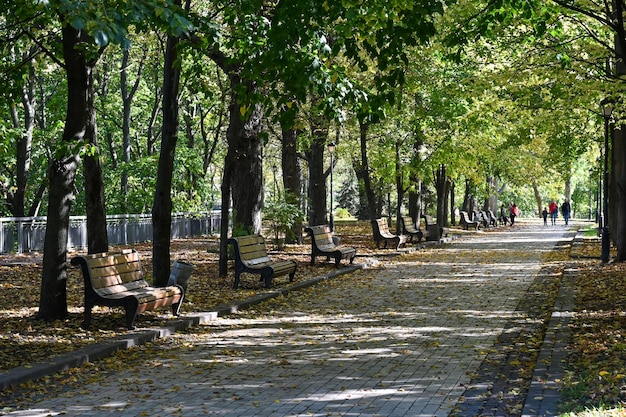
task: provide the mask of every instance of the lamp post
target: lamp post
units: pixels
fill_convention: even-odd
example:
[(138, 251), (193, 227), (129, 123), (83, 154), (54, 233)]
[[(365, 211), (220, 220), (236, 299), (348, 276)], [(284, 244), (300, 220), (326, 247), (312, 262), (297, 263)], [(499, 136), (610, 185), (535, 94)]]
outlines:
[(330, 142), (327, 146), (328, 150), (330, 154), (330, 208), (329, 221), (330, 231), (334, 233), (334, 224), (333, 201), (333, 182), (334, 160), (334, 154), (336, 147), (335, 142)]
[(608, 212), (609, 192), (608, 181), (609, 183), (609, 169), (608, 164), (609, 156), (609, 123), (612, 112), (612, 106), (608, 103), (604, 103), (602, 109), (602, 113), (604, 120), (604, 153), (603, 194), (603, 217), (602, 240), (602, 250), (601, 259), (603, 263), (608, 263), (610, 259), (610, 237)]

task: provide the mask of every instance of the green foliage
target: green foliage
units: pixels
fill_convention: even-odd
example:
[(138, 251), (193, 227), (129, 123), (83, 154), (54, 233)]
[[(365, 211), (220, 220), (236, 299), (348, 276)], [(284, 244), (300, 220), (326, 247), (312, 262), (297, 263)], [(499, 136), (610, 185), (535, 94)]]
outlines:
[(352, 218), (352, 215), (351, 214), (347, 209), (343, 208), (337, 208), (335, 211), (335, 215), (336, 219), (348, 219)]
[(264, 214), (266, 221), (268, 221), (277, 246), (281, 246), (280, 236), (286, 236), (291, 230), (297, 219), (302, 218), (303, 214), (299, 207), (295, 204), (291, 204), (281, 200), (277, 200), (271, 202), (264, 207)]

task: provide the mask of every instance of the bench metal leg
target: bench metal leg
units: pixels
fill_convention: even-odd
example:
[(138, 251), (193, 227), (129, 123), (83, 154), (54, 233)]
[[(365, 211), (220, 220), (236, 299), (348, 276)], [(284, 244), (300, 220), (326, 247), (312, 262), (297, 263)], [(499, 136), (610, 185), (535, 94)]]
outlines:
[(128, 298), (125, 303), (124, 308), (126, 312), (126, 322), (128, 330), (134, 330), (135, 328), (134, 323), (136, 318), (138, 314), (139, 301), (134, 297), (132, 298)]
[(234, 282), (233, 289), (238, 289), (238, 288), (240, 281), (240, 277), (241, 271), (240, 271), (236, 269), (235, 272), (235, 278)]
[(91, 319), (91, 314), (92, 306), (85, 305), (84, 316), (82, 327), (84, 329), (88, 329), (90, 325)]
[(264, 282), (266, 288), (270, 288), (272, 284), (272, 278), (274, 274), (274, 270), (270, 267), (265, 267), (259, 272), (260, 274), (260, 280)]

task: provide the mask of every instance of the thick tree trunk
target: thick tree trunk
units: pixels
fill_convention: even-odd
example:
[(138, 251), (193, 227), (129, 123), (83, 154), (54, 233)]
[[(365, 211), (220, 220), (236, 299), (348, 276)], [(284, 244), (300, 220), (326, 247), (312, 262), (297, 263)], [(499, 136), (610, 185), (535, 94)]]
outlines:
[(41, 288), (39, 308), (37, 318), (49, 321), (65, 318), (68, 314), (67, 309), (66, 289), (67, 275), (66, 269), (67, 257), (67, 248), (70, 212), (73, 199), (74, 182), (79, 160), (75, 154), (62, 160), (53, 160), (48, 170), (48, 175), (50, 186), (48, 202), (48, 210), (44, 250)]
[(329, 128), (329, 121), (325, 118), (321, 116), (312, 116), (310, 120), (311, 127), (312, 143), (307, 154), (308, 158), (309, 172), (308, 197), (310, 202), (309, 221), (309, 225), (315, 225), (326, 224), (330, 221), (327, 217), (327, 198), (326, 175), (324, 168), (324, 154), (328, 138)]
[(497, 193), (498, 185), (498, 180), (496, 176), (488, 175), (486, 178), (487, 190), (488, 194), (485, 202), (484, 211), (491, 210), (495, 213), (498, 208), (498, 197)]
[(164, 68), (163, 101), (163, 121), (161, 147), (157, 173), (157, 179), (152, 211), (153, 229), (153, 280), (155, 286), (166, 286), (169, 277), (170, 269), (171, 212), (172, 208), (171, 188), (175, 153), (178, 136), (178, 97), (180, 74), (180, 69), (177, 62), (178, 58), (177, 48), (179, 43), (179, 38), (169, 35), (166, 50)]
[(86, 97), (87, 101), (87, 105), (85, 131), (85, 140), (89, 142), (97, 151), (86, 155), (84, 161), (84, 181), (86, 200), (87, 229), (88, 245), (88, 253), (98, 253), (108, 251), (108, 240), (106, 222), (106, 212), (104, 187), (97, 136), (96, 113), (94, 105), (93, 72), (92, 66), (88, 66)]
[(367, 140), (368, 124), (362, 121), (359, 121), (360, 135), (361, 165), (361, 173), (360, 173), (364, 186), (367, 199), (368, 214), (370, 219), (375, 219), (380, 217), (380, 209), (377, 210), (378, 203), (377, 205), (376, 196), (372, 184), (370, 174), (367, 150)]
[[(300, 202), (301, 196), (300, 192), (301, 188), (301, 169), (297, 155), (297, 140), (298, 134), (297, 130), (283, 127), (282, 130), (282, 162), (283, 184), (285, 192), (285, 202), (298, 206)], [(298, 217), (291, 229), (291, 234), (287, 236), (286, 243), (302, 243), (302, 219)]]
[[(262, 228), (262, 209), (264, 198), (262, 161), (263, 140), (260, 136), (263, 127), (261, 106), (257, 104), (250, 111), (245, 120), (242, 116), (239, 97), (234, 91), (231, 101), (230, 110), (230, 120), (227, 135), (229, 147), (233, 150), (233, 162), (231, 187), (233, 210), (233, 233), (261, 234)], [(248, 97), (253, 96), (255, 88), (251, 83), (244, 83)], [(233, 91), (237, 90), (240, 81), (236, 76), (231, 79)]]
[(610, 181), (609, 205), (608, 209), (609, 213), (609, 228), (612, 239), (615, 243), (617, 248), (616, 261), (622, 262), (626, 260), (626, 220), (626, 185), (626, 136), (623, 129), (610, 129), (612, 133), (612, 173)]
[[(53, 320), (67, 316), (66, 281), (67, 247), (70, 211), (73, 199), (74, 182), (79, 159), (75, 152), (52, 160), (48, 169), (49, 187), (47, 226), (45, 235), (40, 302), (37, 317), (46, 320)], [(86, 34), (68, 25), (62, 29), (63, 53), (66, 66), (68, 96), (65, 125), (62, 139), (65, 145), (81, 143), (84, 139), (88, 117), (88, 88), (91, 69), (77, 45), (86, 40)], [(61, 145), (65, 148), (71, 149), (74, 147)]]

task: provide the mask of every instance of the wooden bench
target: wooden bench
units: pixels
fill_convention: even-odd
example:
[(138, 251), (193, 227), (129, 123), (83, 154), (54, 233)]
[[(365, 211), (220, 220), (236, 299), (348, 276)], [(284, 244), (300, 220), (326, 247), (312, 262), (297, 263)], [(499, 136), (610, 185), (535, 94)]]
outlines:
[(145, 311), (171, 306), (173, 315), (178, 315), (184, 296), (184, 289), (178, 285), (172, 285), (165, 287), (152, 287), (144, 279), (139, 254), (131, 248), (117, 252), (110, 252), (73, 257), (71, 261), (72, 265), (81, 267), (84, 283), (85, 302), (83, 328), (89, 328), (92, 308), (97, 305), (113, 307), (117, 306), (125, 308), (127, 329), (134, 329), (134, 323), (138, 314)]
[(413, 219), (409, 216), (402, 216), (401, 221), (403, 230), (403, 234), (409, 235), (409, 241), (411, 241), (412, 243), (413, 237), (417, 237), (419, 243), (423, 239), (428, 237), (430, 234), (430, 232), (424, 229), (417, 228), (413, 221)]
[(498, 220), (497, 218), (491, 209), (489, 209), (486, 213), (488, 217), (489, 221), (489, 224), (495, 227), (496, 226), (498, 225)]
[(405, 235), (397, 235), (393, 234), (389, 231), (386, 219), (379, 219), (371, 220), (373, 232), (373, 238), (376, 244), (376, 247), (379, 248), (381, 242), (384, 242), (384, 248), (387, 248), (387, 243), (392, 243), (397, 250), (401, 246), (406, 244), (407, 238)]
[(489, 227), (489, 221), (484, 211), (474, 211), (474, 220), (479, 222), (482, 226), (486, 228)]
[(350, 264), (352, 264), (356, 255), (356, 249), (351, 247), (336, 244), (331, 231), (328, 225), (307, 226), (305, 230), (311, 238), (311, 265), (314, 265), (316, 256), (326, 256), (327, 262), (332, 256), (335, 260), (335, 264), (337, 267), (342, 259), (349, 259)]
[(259, 274), (261, 279), (267, 288), (271, 287), (273, 277), (288, 275), (291, 283), (293, 281), (297, 267), (297, 262), (293, 260), (278, 261), (274, 261), (268, 256), (264, 238), (259, 235), (249, 235), (247, 236), (231, 237), (226, 243), (233, 245), (235, 253), (235, 274), (234, 289), (238, 288), (240, 281), (240, 274), (244, 272), (255, 274)]
[(465, 230), (469, 230), (469, 227), (473, 227), (477, 231), (479, 227), (479, 222), (475, 220), (470, 220), (469, 215), (466, 211), (461, 211), (460, 214), (460, 223)]
[(432, 217), (432, 216), (426, 214), (422, 214), (422, 218), (424, 219), (425, 229), (429, 232), (429, 236), (426, 240), (438, 241), (442, 237), (448, 236), (449, 232), (449, 227), (439, 227)]

